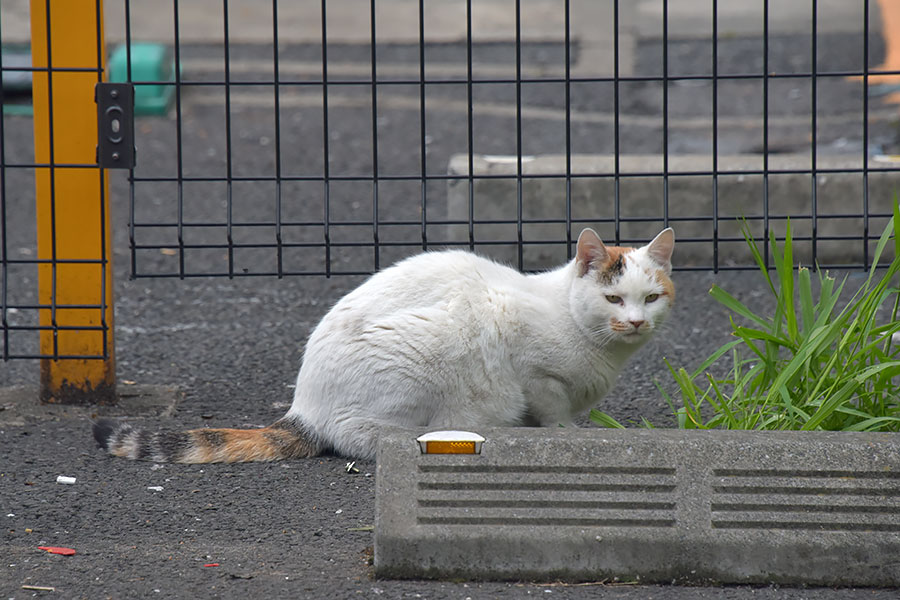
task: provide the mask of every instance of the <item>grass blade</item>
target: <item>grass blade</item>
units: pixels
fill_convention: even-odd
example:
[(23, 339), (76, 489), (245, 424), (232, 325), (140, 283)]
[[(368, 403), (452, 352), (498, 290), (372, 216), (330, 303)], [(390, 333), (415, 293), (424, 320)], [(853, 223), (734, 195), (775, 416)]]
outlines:
[(764, 277), (773, 295), (778, 295), (773, 283), (766, 264), (756, 241), (753, 237), (749, 225), (746, 220), (742, 218), (742, 224), (741, 231), (746, 242), (760, 271)]
[(788, 336), (795, 342), (798, 338), (798, 330), (794, 296), (795, 292), (793, 266), (792, 237), (790, 218), (786, 223), (784, 250), (781, 260), (775, 264), (780, 286), (779, 293), (780, 305), (783, 311), (787, 324)]
[(897, 431), (896, 427), (890, 427), (900, 425), (900, 417), (891, 417), (885, 416), (883, 417), (873, 417), (854, 424), (848, 427), (845, 431), (887, 431), (885, 430)]
[(809, 268), (798, 268), (798, 287), (803, 329), (804, 333), (808, 334), (815, 322), (815, 306), (813, 302)]
[(625, 429), (625, 427), (615, 419), (609, 415), (597, 409), (592, 409), (589, 414), (590, 420), (597, 424), (608, 428), (621, 429)]
[[(703, 373), (723, 355), (743, 343), (741, 339), (728, 342), (717, 350), (701, 364), (691, 376), (691, 380), (695, 379)], [(664, 360), (668, 366), (669, 362), (665, 359)], [(669, 366), (670, 370), (672, 369), (670, 364)]]
[(730, 310), (756, 323), (761, 327), (765, 329), (772, 329), (772, 323), (758, 316), (733, 296), (723, 289), (715, 285), (713, 285), (709, 293), (715, 300)]

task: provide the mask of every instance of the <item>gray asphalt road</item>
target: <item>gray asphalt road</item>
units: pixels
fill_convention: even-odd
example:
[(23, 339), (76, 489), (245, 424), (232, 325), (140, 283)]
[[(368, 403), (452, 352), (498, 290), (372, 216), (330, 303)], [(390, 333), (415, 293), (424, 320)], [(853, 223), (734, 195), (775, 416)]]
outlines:
[[(4, 554), (0, 590), (8, 597), (28, 597), (21, 585), (53, 586), (65, 598), (182, 597), (264, 597), (351, 598), (361, 597), (426, 598), (560, 597), (567, 598), (892, 598), (897, 590), (780, 589), (773, 587), (681, 587), (618, 585), (574, 586), (508, 582), (442, 582), (374, 580), (370, 570), (371, 533), (361, 529), (374, 524), (374, 463), (360, 463), (361, 474), (346, 474), (344, 458), (330, 457), (265, 465), (160, 465), (109, 458), (94, 447), (87, 417), (26, 419), (22, 425), (0, 424), (0, 450), (5, 459), (0, 474), (0, 501)], [(174, 418), (143, 418), (136, 421), (151, 427), (255, 426), (269, 423), (285, 411), (304, 339), (328, 305), (354, 284), (352, 280), (155, 281), (127, 282), (119, 278), (119, 380), (178, 385), (186, 394)], [(653, 378), (665, 378), (662, 355), (691, 364), (727, 338), (726, 319), (704, 293), (713, 279), (752, 303), (762, 302), (746, 275), (677, 274), (679, 302), (664, 332), (638, 355), (601, 408), (622, 419), (648, 418), (664, 425), (667, 412), (653, 385)], [(2, 385), (34, 379), (34, 363), (11, 363), (16, 372), (4, 365)], [(44, 545), (76, 548), (72, 558), (47, 554), (36, 548)], [(77, 477), (75, 486), (56, 484), (58, 474)]]
[[(23, 585), (55, 587), (60, 598), (180, 597), (433, 598), (819, 598), (894, 598), (897, 590), (845, 590), (762, 587), (681, 587), (603, 584), (580, 586), (521, 582), (391, 581), (373, 579), (370, 566), (375, 464), (362, 463), (360, 475), (346, 474), (344, 458), (330, 457), (268, 465), (160, 466), (108, 458), (94, 447), (87, 415), (41, 416), (0, 422), (0, 517), (3, 521), (0, 592), (11, 598), (32, 597)], [(360, 278), (142, 279), (131, 281), (127, 243), (128, 187), (121, 174), (114, 174), (112, 191), (116, 228), (115, 253), (119, 382), (176, 385), (185, 393), (174, 418), (139, 418), (144, 425), (172, 428), (264, 425), (286, 411), (304, 342), (318, 320), (338, 298), (359, 283)], [(729, 338), (727, 316), (705, 294), (714, 281), (757, 308), (766, 305), (759, 279), (742, 273), (679, 272), (675, 276), (679, 299), (664, 331), (635, 358), (601, 408), (620, 419), (633, 422), (643, 417), (663, 426), (669, 417), (653, 381), (668, 382), (663, 357), (692, 366)], [(185, 169), (193, 175), (223, 174), (223, 119), (200, 89), (185, 96)], [(333, 172), (371, 173), (370, 115), (363, 90), (344, 93), (333, 117)], [(244, 173), (272, 173), (272, 111), (251, 98), (237, 106), (233, 137), (241, 143), (234, 167)], [(304, 108), (301, 101), (283, 116), (285, 162), (298, 171), (320, 172), (322, 153), (317, 107)], [(19, 257), (33, 251), (33, 172), (7, 170), (9, 251)], [(409, 132), (410, 110), (394, 110), (385, 102), (381, 166), (388, 172), (419, 168), (417, 131)], [(146, 118), (138, 122), (140, 174), (173, 174), (173, 121)], [(465, 150), (465, 115), (449, 109), (435, 114), (427, 168), (441, 173), (451, 153)], [(140, 184), (138, 218), (172, 219), (174, 185)], [(479, 120), (479, 152), (510, 152), (510, 110)], [(349, 185), (331, 198), (342, 219), (371, 217), (371, 188)], [(223, 219), (222, 185), (186, 186), (186, 210)], [(6, 118), (6, 155), (27, 158), (31, 152), (31, 122), (26, 118)], [(242, 216), (270, 218), (272, 186), (248, 184), (241, 193)], [(381, 198), (384, 217), (417, 219), (418, 195), (410, 208), (408, 190), (386, 186)], [(37, 383), (38, 370), (35, 362), (14, 361), (0, 365), (0, 386)], [(16, 267), (10, 274), (9, 287), (17, 302), (35, 299), (34, 273)], [(558, 122), (536, 119), (526, 152), (560, 140)], [(140, 256), (147, 271), (174, 272), (173, 256), (150, 249)], [(599, 150), (608, 145), (608, 131), (585, 123), (576, 138)], [(271, 269), (273, 254), (248, 251), (236, 259), (238, 268)], [(371, 250), (336, 255), (336, 263), (347, 268), (371, 268)], [(198, 271), (222, 270), (222, 252), (194, 254), (190, 264)], [(36, 549), (40, 545), (75, 547), (76, 556), (56, 556)], [(533, 101), (559, 108), (558, 89), (549, 88)], [(297, 204), (297, 219), (320, 212), (315, 202)], [(321, 264), (321, 253), (291, 257), (298, 265)], [(654, 142), (636, 130), (633, 141), (654, 151)], [(198, 240), (215, 239), (222, 231), (192, 231)], [(436, 186), (428, 196), (437, 199), (433, 214), (439, 215), (442, 187)], [(172, 244), (172, 228), (148, 233)], [(75, 486), (56, 484), (58, 474), (77, 477)], [(383, 254), (383, 265), (412, 248)], [(35, 341), (23, 334), (14, 340), (26, 348)], [(419, 231), (413, 227), (396, 235), (414, 237)], [(33, 317), (23, 312), (13, 316), (26, 322)], [(300, 196), (306, 188), (298, 185), (291, 193)]]

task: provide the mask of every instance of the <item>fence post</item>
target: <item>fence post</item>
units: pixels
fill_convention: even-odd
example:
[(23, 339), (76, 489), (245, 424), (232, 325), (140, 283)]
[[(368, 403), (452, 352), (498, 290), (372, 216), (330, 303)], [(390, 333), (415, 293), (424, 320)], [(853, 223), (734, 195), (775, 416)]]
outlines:
[(31, 23), (34, 121), (36, 181), (39, 301), (40, 305), (41, 401), (66, 404), (112, 404), (116, 402), (113, 332), (113, 288), (110, 213), (106, 172), (96, 164), (97, 111), (94, 99), (94, 86), (104, 79), (105, 53), (102, 0), (31, 0)]

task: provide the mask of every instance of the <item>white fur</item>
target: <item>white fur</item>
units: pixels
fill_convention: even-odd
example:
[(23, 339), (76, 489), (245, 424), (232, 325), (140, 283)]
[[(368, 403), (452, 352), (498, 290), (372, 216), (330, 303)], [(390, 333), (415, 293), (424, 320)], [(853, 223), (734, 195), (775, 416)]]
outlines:
[[(533, 424), (544, 426), (568, 425), (576, 415), (595, 405), (611, 388), (625, 361), (648, 337), (669, 311), (669, 296), (648, 304), (645, 297), (665, 291), (652, 274), (670, 269), (668, 258), (674, 238), (668, 229), (655, 239), (649, 255), (647, 246), (626, 254), (626, 269), (611, 285), (603, 285), (597, 268), (578, 264), (586, 251), (599, 260), (604, 247), (595, 234), (587, 229), (579, 240), (579, 257), (554, 271), (528, 276), (470, 253), (459, 251), (424, 253), (401, 262), (377, 274), (339, 301), (310, 335), (288, 418), (298, 419), (317, 437), (317, 441), (341, 454), (373, 458), (379, 429), (383, 425), (471, 428)], [(610, 320), (644, 322), (628, 334), (613, 331)], [(609, 294), (623, 298), (623, 305), (608, 302)], [(595, 237), (598, 246), (586, 248)]]

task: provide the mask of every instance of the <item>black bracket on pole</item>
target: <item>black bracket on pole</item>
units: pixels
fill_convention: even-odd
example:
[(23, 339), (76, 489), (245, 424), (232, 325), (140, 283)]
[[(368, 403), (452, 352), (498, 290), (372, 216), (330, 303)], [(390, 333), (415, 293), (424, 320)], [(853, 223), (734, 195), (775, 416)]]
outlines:
[(97, 104), (98, 137), (97, 160), (101, 168), (111, 168), (132, 169), (136, 163), (136, 152), (134, 144), (134, 85), (125, 83), (98, 83), (95, 87), (95, 100)]

